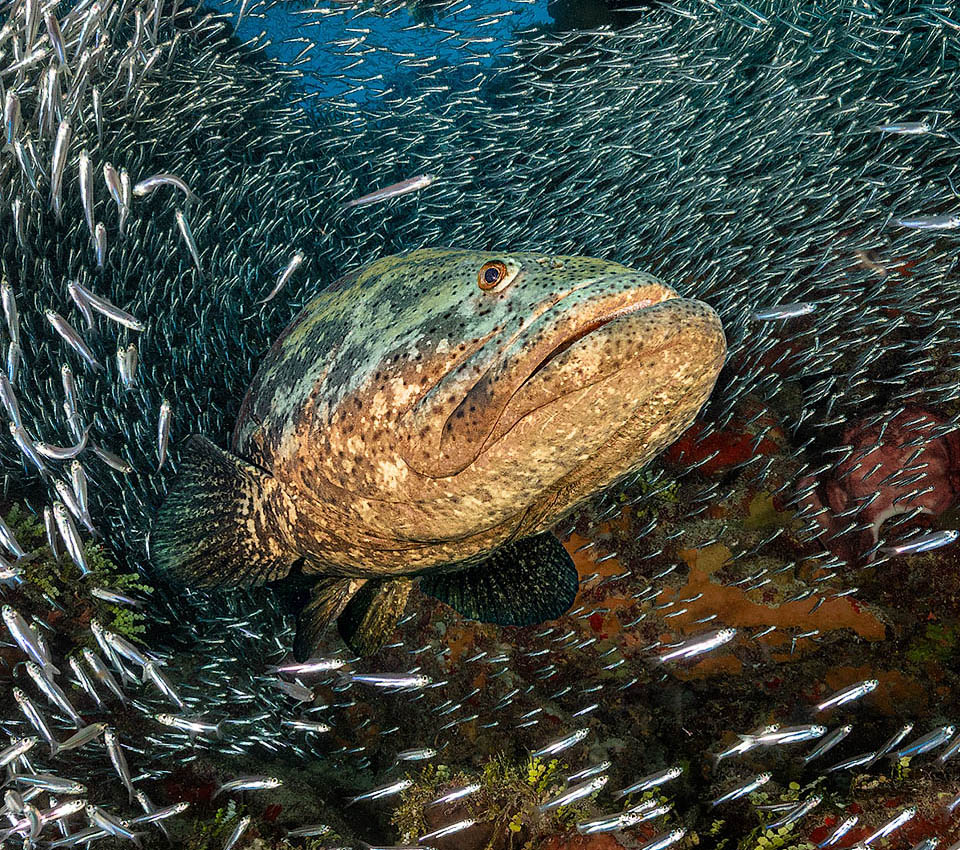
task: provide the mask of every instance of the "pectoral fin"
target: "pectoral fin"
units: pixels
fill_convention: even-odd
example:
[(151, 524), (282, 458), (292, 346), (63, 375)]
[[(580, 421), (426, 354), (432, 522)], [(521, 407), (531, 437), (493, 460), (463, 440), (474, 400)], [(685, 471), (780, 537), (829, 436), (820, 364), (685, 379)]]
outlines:
[(535, 624), (559, 617), (571, 607), (579, 587), (579, 577), (572, 559), (558, 539), (550, 532), (541, 534), (504, 545), (482, 562), (461, 571), (426, 575), (421, 578), (420, 587), (423, 592), (444, 602), (467, 618), (503, 625), (525, 626)]
[(276, 525), (269, 503), (283, 499), (279, 483), (267, 473), (219, 449), (204, 437), (193, 435), (182, 446), (179, 473), (160, 509), (151, 534), (151, 546), (153, 561), (158, 570), (194, 587), (208, 588), (251, 587), (284, 577), (299, 556), (289, 549)]

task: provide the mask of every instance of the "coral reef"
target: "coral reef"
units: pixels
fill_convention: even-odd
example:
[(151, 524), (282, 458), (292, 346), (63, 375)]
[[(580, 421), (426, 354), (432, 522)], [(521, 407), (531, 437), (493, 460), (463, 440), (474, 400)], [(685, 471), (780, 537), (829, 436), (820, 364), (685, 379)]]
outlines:
[(945, 417), (916, 405), (906, 405), (894, 416), (869, 418), (847, 426), (842, 433), (839, 446), (828, 449), (832, 454), (843, 453), (824, 476), (806, 475), (798, 483), (802, 513), (820, 525), (825, 543), (841, 557), (852, 561), (874, 554), (883, 522), (906, 513), (911, 518), (922, 514), (935, 519), (955, 504), (960, 494), (960, 433)]

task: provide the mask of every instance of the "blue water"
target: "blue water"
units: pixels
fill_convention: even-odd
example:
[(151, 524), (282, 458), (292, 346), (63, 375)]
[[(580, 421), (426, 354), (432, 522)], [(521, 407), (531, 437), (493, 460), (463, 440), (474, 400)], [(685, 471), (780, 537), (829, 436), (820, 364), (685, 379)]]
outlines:
[[(529, 3), (504, 0), (466, 0), (434, 15), (432, 23), (418, 22), (411, 10), (404, 5), (381, 15), (371, 11), (369, 2), (344, 12), (342, 7), (330, 2), (304, 3), (281, 0), (270, 3), (247, 2), (237, 32), (239, 40), (259, 45), (267, 57), (286, 65), (293, 65), (302, 75), (300, 87), (320, 98), (340, 98), (366, 104), (391, 91), (414, 90), (416, 76), (446, 70), (438, 80), (439, 85), (450, 85), (449, 68), (454, 67), (466, 72), (463, 79), (468, 81), (471, 61), (478, 72), (493, 67), (516, 32), (551, 24), (546, 0), (533, 0)], [(244, 0), (211, 0), (208, 5), (236, 22)], [(337, 78), (341, 75), (349, 78), (352, 67), (362, 55), (363, 70), (357, 81)]]

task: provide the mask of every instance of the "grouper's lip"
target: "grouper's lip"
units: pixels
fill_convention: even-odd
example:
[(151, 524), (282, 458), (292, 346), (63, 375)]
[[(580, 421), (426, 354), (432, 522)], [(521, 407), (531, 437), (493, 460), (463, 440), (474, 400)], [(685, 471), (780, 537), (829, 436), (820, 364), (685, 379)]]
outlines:
[(641, 311), (659, 303), (679, 297), (676, 292), (664, 291), (663, 296), (659, 298), (644, 298), (637, 302), (598, 316), (586, 322), (580, 327), (560, 340), (534, 367), (530, 373), (511, 395), (511, 399), (536, 375), (541, 371), (553, 360), (577, 342), (608, 324), (618, 319)]

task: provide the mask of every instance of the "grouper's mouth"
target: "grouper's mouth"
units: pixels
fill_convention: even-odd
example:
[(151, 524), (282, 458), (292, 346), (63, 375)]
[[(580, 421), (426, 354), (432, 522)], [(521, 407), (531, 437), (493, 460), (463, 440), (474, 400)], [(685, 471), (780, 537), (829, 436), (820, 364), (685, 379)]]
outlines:
[(571, 310), (553, 309), (542, 316), (532, 335), (537, 342), (527, 354), (505, 360), (506, 370), (514, 373), (513, 385), (500, 401), (499, 408), (483, 442), (482, 452), (500, 439), (521, 420), (554, 401), (604, 379), (618, 370), (630, 360), (659, 342), (645, 333), (644, 326), (657, 323), (652, 314), (661, 313), (668, 302), (687, 303), (674, 289), (659, 284), (588, 300)]
[[(454, 475), (466, 468), (523, 417), (540, 407), (611, 374), (647, 347), (648, 340), (657, 345), (656, 334), (647, 334), (645, 327), (663, 323), (651, 314), (673, 303), (688, 303), (673, 289), (649, 277), (639, 284), (621, 273), (592, 279), (573, 286), (508, 337), (497, 341), (497, 350), (488, 354), (488, 366), (456, 394), (451, 391), (449, 407), (434, 401), (430, 408), (421, 408), (420, 456), (409, 455), (404, 459), (414, 470), (434, 478)], [(433, 396), (442, 398), (444, 393), (435, 391)]]
[(517, 391), (521, 389), (549, 364), (576, 343), (593, 332), (618, 319), (643, 310), (657, 303), (677, 297), (676, 293), (665, 291), (662, 298), (657, 299), (649, 298), (642, 299), (637, 302), (615, 310), (606, 315), (602, 315), (586, 323), (580, 328), (561, 341), (538, 362), (531, 373), (523, 381)]

